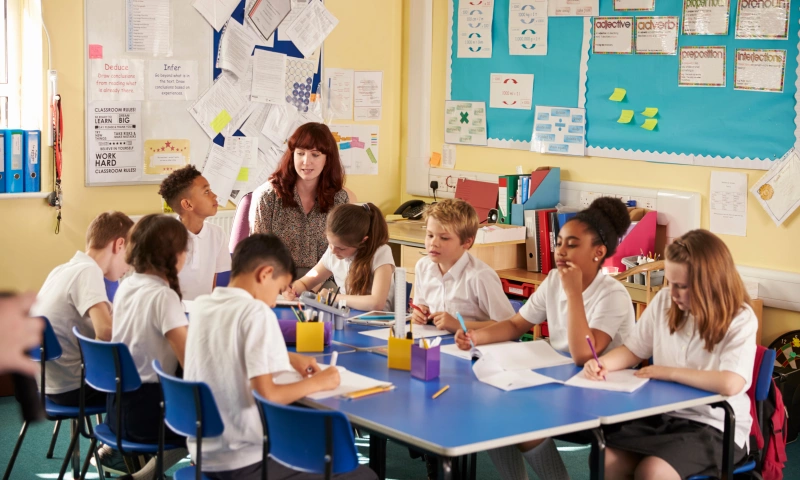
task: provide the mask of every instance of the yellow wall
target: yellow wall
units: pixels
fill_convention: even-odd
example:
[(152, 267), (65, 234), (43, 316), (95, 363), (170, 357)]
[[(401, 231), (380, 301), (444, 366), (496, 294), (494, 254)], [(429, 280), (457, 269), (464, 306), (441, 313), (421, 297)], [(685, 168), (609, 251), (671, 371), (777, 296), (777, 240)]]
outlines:
[[(84, 141), (84, 42), (83, 2), (76, 0), (43, 0), (44, 19), (52, 39), (52, 68), (59, 72), (59, 92), (62, 96), (65, 127), (63, 181), (64, 197), (63, 217), (60, 234), (54, 235), (55, 213), (42, 199), (0, 200), (0, 217), (4, 225), (0, 230), (0, 251), (16, 253), (0, 256), (0, 288), (37, 289), (53, 267), (68, 260), (75, 251), (84, 249), (84, 232), (90, 221), (101, 211), (120, 210), (132, 215), (157, 212), (161, 208), (156, 185), (117, 187), (84, 187), (85, 148)], [(383, 71), (383, 109), (380, 129), (379, 176), (350, 176), (346, 183), (361, 200), (370, 200), (386, 211), (398, 204), (400, 192), (395, 183), (399, 170), (402, 27), (402, 0), (376, 2), (371, 0), (327, 0), (326, 5), (339, 20), (338, 25), (325, 43), (325, 66)], [(43, 190), (51, 189), (50, 149), (44, 149), (42, 158), (44, 167)]]
[[(495, 173), (514, 172), (517, 165), (521, 165), (528, 171), (538, 166), (549, 165), (561, 167), (562, 180), (659, 188), (700, 192), (703, 196), (702, 227), (709, 228), (708, 203), (708, 193), (711, 168), (647, 163), (643, 162), (589, 157), (581, 158), (551, 155), (547, 156), (530, 152), (481, 147), (457, 146), (457, 169)], [(753, 197), (749, 195), (747, 237), (722, 236), (733, 254), (737, 264), (763, 268), (796, 272), (800, 271), (800, 255), (794, 254), (796, 242), (800, 235), (800, 214), (795, 215), (781, 227), (776, 227)], [(434, 1), (431, 118), (431, 150), (441, 152), (444, 136), (445, 71), (447, 51), (447, 1)], [(770, 341), (787, 330), (800, 328), (800, 313), (767, 308), (764, 317), (764, 341)], [(759, 179), (763, 172), (739, 170), (746, 173), (751, 186)], [(403, 186), (403, 200), (411, 198)], [(406, 171), (403, 163), (401, 172)]]

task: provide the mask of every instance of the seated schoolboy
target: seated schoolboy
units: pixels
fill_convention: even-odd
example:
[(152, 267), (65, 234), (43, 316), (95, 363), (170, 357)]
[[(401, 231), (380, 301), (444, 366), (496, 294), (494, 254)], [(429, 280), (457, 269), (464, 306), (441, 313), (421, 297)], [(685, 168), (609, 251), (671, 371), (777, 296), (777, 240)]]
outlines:
[[(221, 287), (197, 299), (193, 310), (187, 342), (184, 379), (208, 383), (213, 394), (224, 424), (224, 432), (219, 438), (203, 439), (202, 460), (203, 475), (214, 480), (260, 480), (262, 473), (263, 430), (253, 390), (272, 402), (289, 404), (315, 392), (334, 389), (341, 383), (337, 368), (320, 369), (314, 358), (288, 353), (275, 315), (270, 307), (275, 305), (278, 294), (291, 284), (295, 268), (289, 249), (274, 234), (255, 234), (238, 243), (234, 252), (231, 279), (228, 287)], [(299, 480), (321, 477), (294, 471), (269, 458), (267, 465), (269, 478)], [(308, 377), (294, 384), (278, 385), (273, 382), (273, 374), (292, 369)], [(376, 477), (372, 471), (362, 466), (353, 472), (335, 478), (371, 479)], [(190, 438), (187, 443), (195, 455), (196, 442)]]
[(219, 226), (204, 221), (215, 215), (218, 209), (217, 195), (212, 192), (209, 183), (192, 164), (171, 173), (161, 184), (159, 192), (166, 202), (179, 216), (181, 221), (189, 232), (190, 245), (185, 267), (179, 275), (181, 291), (185, 300), (193, 300), (200, 295), (211, 293), (216, 283), (217, 273), (231, 271), (231, 258), (225, 233)]
[(491, 267), (473, 256), (468, 251), (473, 245), (479, 226), (478, 216), (472, 206), (460, 199), (447, 199), (428, 207), (423, 214), (427, 229), (425, 243), (427, 255), (418, 261), (415, 268), (415, 289), (413, 301), (422, 311), (414, 309), (411, 321), (422, 325), (431, 319), (438, 329), (454, 332), (461, 328), (455, 313), (460, 313), (469, 329), (479, 329), (496, 323), (492, 319), (502, 321), (514, 316), (514, 310), (503, 291), (499, 277)]
[[(79, 401), (81, 357), (78, 342), (72, 331), (76, 326), (84, 335), (107, 341), (111, 339), (112, 333), (111, 305), (108, 300), (103, 278), (113, 281), (119, 280), (128, 270), (125, 255), (129, 232), (134, 222), (122, 212), (105, 212), (97, 216), (89, 225), (86, 236), (86, 251), (76, 253), (68, 263), (56, 267), (48, 276), (38, 294), (36, 302), (31, 309), (31, 316), (44, 316), (50, 321), (63, 352), (61, 357), (47, 364), (46, 393), (53, 402), (68, 406), (77, 406)], [(86, 405), (105, 405), (106, 395), (86, 386)]]

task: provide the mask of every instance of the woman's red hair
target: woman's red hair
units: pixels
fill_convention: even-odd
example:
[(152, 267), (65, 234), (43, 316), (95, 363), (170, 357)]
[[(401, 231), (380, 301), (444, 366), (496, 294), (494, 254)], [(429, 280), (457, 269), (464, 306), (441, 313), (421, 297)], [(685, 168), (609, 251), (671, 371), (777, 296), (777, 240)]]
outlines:
[(298, 177), (294, 164), (294, 153), (297, 148), (305, 150), (316, 150), (325, 155), (326, 160), (317, 185), (317, 202), (322, 213), (326, 213), (334, 206), (334, 197), (344, 186), (345, 174), (340, 158), (337, 143), (328, 127), (324, 124), (311, 122), (298, 127), (289, 139), (287, 149), (282, 158), (279, 166), (269, 179), (277, 195), (282, 201), (283, 207), (294, 207), (298, 206), (294, 198), (294, 190)]

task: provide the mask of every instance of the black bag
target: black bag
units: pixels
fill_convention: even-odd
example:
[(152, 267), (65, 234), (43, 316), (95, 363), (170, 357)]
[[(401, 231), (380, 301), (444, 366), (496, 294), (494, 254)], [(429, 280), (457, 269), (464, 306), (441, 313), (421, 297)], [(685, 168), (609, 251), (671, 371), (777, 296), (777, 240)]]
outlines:
[(795, 441), (800, 430), (800, 329), (786, 333), (771, 343), (769, 348), (777, 351), (776, 362), (773, 374), (773, 378), (777, 387), (781, 392), (788, 416), (787, 443)]

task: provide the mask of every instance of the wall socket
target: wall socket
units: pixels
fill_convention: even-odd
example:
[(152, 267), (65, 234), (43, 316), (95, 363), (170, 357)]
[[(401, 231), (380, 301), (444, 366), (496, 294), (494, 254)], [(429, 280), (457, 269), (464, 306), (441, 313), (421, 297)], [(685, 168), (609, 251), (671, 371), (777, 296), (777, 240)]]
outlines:
[(648, 197), (635, 197), (618, 194), (609, 194), (587, 191), (581, 191), (579, 204), (580, 208), (588, 208), (595, 199), (603, 196), (607, 196), (617, 198), (626, 203), (630, 200), (635, 200), (637, 208), (638, 207), (654, 210), (656, 209), (656, 199)]

